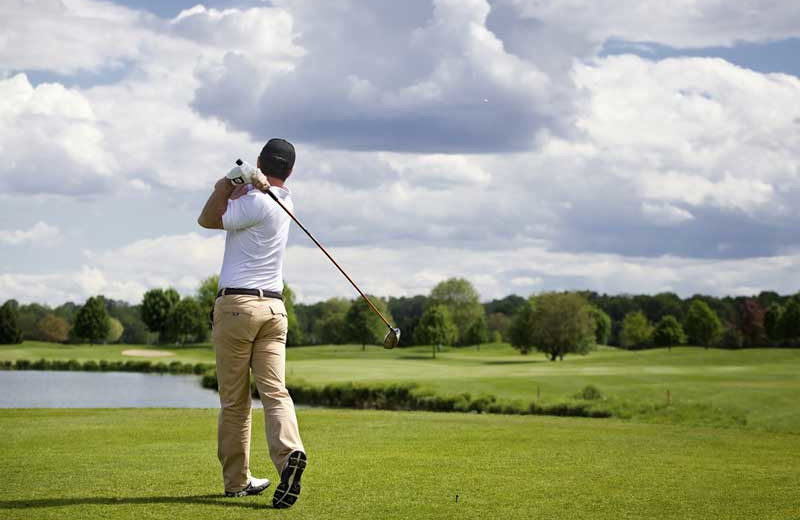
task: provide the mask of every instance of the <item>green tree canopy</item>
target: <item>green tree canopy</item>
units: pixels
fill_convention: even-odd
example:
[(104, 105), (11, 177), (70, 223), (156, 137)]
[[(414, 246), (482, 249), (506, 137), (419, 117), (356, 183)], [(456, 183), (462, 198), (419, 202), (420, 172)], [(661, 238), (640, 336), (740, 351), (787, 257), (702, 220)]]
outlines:
[(7, 300), (0, 308), (0, 344), (16, 344), (22, 342), (23, 337), (21, 328), (18, 323), (18, 307), (15, 300)]
[(612, 324), (610, 316), (597, 306), (591, 305), (590, 308), (590, 313), (594, 324), (595, 342), (599, 345), (607, 345), (611, 335), (612, 328)]
[[(388, 330), (386, 326), (364, 300), (360, 298), (353, 302), (348, 311), (346, 317), (346, 322), (347, 340), (357, 344), (361, 344), (363, 349), (368, 344), (382, 344), (384, 336)], [(381, 299), (369, 296), (374, 305), (378, 308), (386, 319), (391, 323), (392, 319), (385, 302)]]
[(558, 293), (552, 292), (542, 294), (534, 298), (534, 307), (531, 323), (531, 340), (537, 350), (548, 355), (552, 361), (558, 357), (562, 359), (568, 353), (586, 354), (595, 347), (595, 326), (590, 311), (590, 306), (585, 297), (577, 293)]
[(105, 340), (109, 333), (110, 326), (109, 320), (104, 301), (102, 296), (90, 297), (82, 307), (78, 310), (73, 328), (75, 337), (88, 341), (92, 344), (98, 343)]
[(682, 345), (686, 343), (686, 336), (682, 326), (675, 316), (667, 315), (660, 319), (655, 328), (652, 338), (654, 345), (662, 347), (669, 347)]
[(183, 297), (173, 308), (170, 317), (172, 332), (171, 336), (173, 336), (182, 344), (190, 342), (192, 338), (196, 338), (198, 334), (204, 327), (204, 322), (206, 321), (201, 304), (195, 298), (189, 297)]
[(106, 337), (106, 341), (109, 343), (114, 343), (118, 342), (121, 338), (124, 331), (124, 327), (119, 319), (109, 316), (109, 331)]
[(165, 342), (170, 340), (174, 330), (171, 323), (171, 319), (174, 308), (180, 300), (180, 296), (174, 289), (170, 288), (165, 290), (158, 288), (147, 291), (144, 295), (141, 307), (141, 313), (142, 319), (151, 331), (159, 333), (159, 342)]
[(481, 315), (469, 326), (463, 339), (462, 344), (467, 345), (479, 345), (483, 343), (487, 343), (489, 339), (489, 335), (485, 317)]
[(623, 320), (620, 336), (620, 343), (623, 348), (630, 349), (644, 348), (649, 345), (653, 334), (653, 328), (644, 313), (640, 311), (628, 313)]
[(457, 329), (452, 320), (448, 308), (442, 305), (430, 305), (424, 312), (414, 332), (414, 340), (416, 344), (427, 345), (453, 345), (457, 337)]
[(708, 347), (714, 344), (719, 338), (723, 332), (721, 323), (719, 318), (706, 302), (700, 299), (694, 299), (691, 304), (687, 313), (685, 323), (685, 330), (690, 342), (697, 345)]
[(509, 330), (509, 336), (512, 346), (523, 354), (527, 354), (535, 347), (532, 338), (533, 319), (534, 307), (533, 303), (529, 300), (518, 308), (511, 323)]
[(470, 282), (463, 278), (451, 278), (438, 284), (433, 288), (429, 297), (429, 305), (443, 305), (447, 308), (458, 331), (457, 343), (462, 344), (469, 327), (484, 314), (484, 309), (479, 300), (478, 294)]
[(520, 308), (511, 327), (512, 344), (524, 353), (532, 347), (546, 354), (552, 360), (563, 357), (569, 353), (585, 354), (595, 347), (595, 326), (591, 315), (590, 306), (585, 297), (577, 293), (559, 293), (551, 292), (532, 297), (529, 303)]
[(44, 341), (55, 342), (65, 342), (68, 340), (70, 327), (66, 320), (54, 314), (47, 314), (37, 322), (38, 337)]
[(784, 311), (784, 307), (779, 303), (772, 303), (765, 313), (764, 320), (764, 326), (767, 337), (773, 341), (778, 341), (782, 338), (781, 321)]
[(778, 326), (782, 339), (789, 340), (794, 340), (800, 337), (800, 296), (795, 296), (789, 300), (781, 317)]
[(287, 313), (288, 326), (286, 347), (297, 346), (303, 344), (303, 330), (299, 322), (297, 314), (295, 311), (295, 296), (288, 284), (284, 283), (283, 292), (284, 303)]

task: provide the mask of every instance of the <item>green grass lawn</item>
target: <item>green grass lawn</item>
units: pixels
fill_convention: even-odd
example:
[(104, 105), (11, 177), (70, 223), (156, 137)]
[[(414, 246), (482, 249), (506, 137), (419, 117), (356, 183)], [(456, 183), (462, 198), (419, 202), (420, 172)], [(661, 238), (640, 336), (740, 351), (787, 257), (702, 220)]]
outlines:
[[(290, 348), (288, 352), (288, 380), (321, 385), (326, 383), (351, 381), (359, 383), (416, 382), (423, 388), (447, 395), (468, 392), (475, 396), (483, 393), (527, 402), (538, 400), (546, 404), (570, 399), (588, 384), (594, 385), (608, 398), (604, 405), (623, 417), (630, 417), (640, 421), (744, 427), (755, 429), (800, 433), (800, 407), (796, 406), (800, 391), (800, 349), (749, 349), (736, 351), (687, 347), (630, 352), (611, 348), (603, 348), (586, 356), (567, 356), (564, 361), (549, 362), (540, 354), (521, 355), (507, 345), (483, 345), (479, 351), (474, 348), (448, 349), (432, 360), (429, 348), (419, 347), (387, 351), (379, 347), (337, 346)], [(155, 348), (175, 352), (175, 357), (152, 358), (156, 361), (213, 362), (213, 350), (208, 346), (174, 348), (127, 346), (65, 346), (46, 343), (26, 342), (21, 345), (0, 347), (0, 359), (136, 359), (121, 355), (122, 350), (134, 348)], [(668, 391), (670, 402), (666, 407)]]
[[(579, 519), (791, 519), (800, 516), (800, 438), (793, 434), (634, 423), (615, 420), (307, 409), (299, 410), (299, 419), (310, 462), (299, 503), (287, 512), (270, 509), (272, 487), (265, 496), (236, 499), (221, 499), (221, 479), (216, 457), (216, 412), (212, 410), (112, 410), (64, 409), (60, 410), (0, 410), (0, 471), (3, 483), (0, 516), (5, 519), (124, 518), (199, 518), (415, 519), (428, 518)], [(255, 475), (277, 478), (267, 456), (259, 410), (254, 418), (252, 469)]]

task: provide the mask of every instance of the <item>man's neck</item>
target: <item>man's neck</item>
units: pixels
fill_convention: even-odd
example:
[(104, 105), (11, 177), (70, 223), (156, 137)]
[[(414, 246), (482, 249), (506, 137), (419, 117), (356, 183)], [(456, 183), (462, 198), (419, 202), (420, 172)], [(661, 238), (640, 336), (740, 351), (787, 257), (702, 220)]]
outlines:
[(285, 180), (281, 179), (275, 177), (267, 176), (268, 183), (272, 186), (284, 188)]

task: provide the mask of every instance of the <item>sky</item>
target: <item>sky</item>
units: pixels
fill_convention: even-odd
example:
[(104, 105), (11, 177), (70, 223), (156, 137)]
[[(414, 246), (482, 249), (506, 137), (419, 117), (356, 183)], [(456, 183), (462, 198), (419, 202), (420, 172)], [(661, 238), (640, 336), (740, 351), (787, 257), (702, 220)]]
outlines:
[[(297, 160), (290, 183), (297, 215), (367, 293), (388, 296), (426, 294), (438, 282), (453, 276), (469, 278), (484, 301), (508, 295), (579, 289), (610, 293), (748, 295), (771, 289), (786, 295), (800, 290), (800, 14), (796, 0), (459, 0), (217, 1), (204, 4), (188, 1), (4, 0), (0, 6), (0, 293), (6, 298), (57, 305), (99, 294), (137, 304), (148, 288), (172, 286), (187, 296), (220, 267), (225, 232), (200, 229), (195, 221), (214, 184), (240, 157), (253, 163), (266, 140), (281, 136), (296, 144)], [(293, 227), (285, 259), (285, 278), (303, 303), (357, 294), (298, 228)]]

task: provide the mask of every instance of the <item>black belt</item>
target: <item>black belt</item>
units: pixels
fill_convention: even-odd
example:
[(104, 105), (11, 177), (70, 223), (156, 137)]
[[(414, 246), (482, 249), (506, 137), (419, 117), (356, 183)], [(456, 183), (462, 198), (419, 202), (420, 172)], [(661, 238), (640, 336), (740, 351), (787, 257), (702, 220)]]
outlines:
[(283, 295), (280, 293), (272, 291), (259, 289), (237, 288), (222, 288), (217, 294), (217, 298), (226, 295), (245, 295), (258, 296), (264, 298), (273, 298), (283, 301)]

